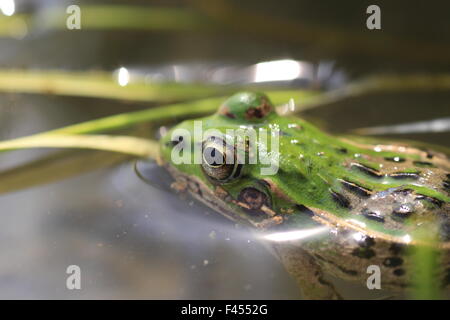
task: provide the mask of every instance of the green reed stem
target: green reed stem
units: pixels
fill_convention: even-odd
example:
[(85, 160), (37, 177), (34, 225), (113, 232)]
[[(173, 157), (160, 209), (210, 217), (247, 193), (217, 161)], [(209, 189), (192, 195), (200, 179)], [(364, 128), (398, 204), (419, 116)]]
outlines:
[[(128, 141), (123, 137), (115, 137), (118, 139), (113, 140), (114, 136), (96, 136), (90, 138), (81, 136), (77, 137), (73, 135), (91, 134), (116, 130), (127, 128), (143, 122), (158, 121), (180, 117), (182, 119), (194, 116), (198, 116), (214, 112), (224, 100), (224, 96), (217, 98), (211, 98), (190, 102), (175, 104), (133, 112), (119, 114), (85, 122), (68, 126), (58, 129), (6, 141), (0, 142), (0, 152), (33, 147), (56, 147), (85, 148), (114, 151), (128, 153), (134, 155), (156, 157), (157, 153), (157, 144), (147, 140), (129, 137)], [(294, 99), (295, 101), (304, 100), (315, 95), (313, 92), (303, 91), (282, 91), (278, 92), (272, 92), (268, 94), (276, 105), (286, 102), (290, 99)], [(143, 146), (138, 147), (139, 143)], [(121, 143), (116, 143), (120, 140)]]
[(136, 101), (148, 101), (171, 102), (179, 100), (196, 99), (230, 92), (234, 88), (203, 84), (185, 84), (169, 82), (147, 82), (144, 78), (133, 80), (125, 86), (120, 86), (112, 73), (106, 72), (43, 71), (35, 70), (27, 71), (17, 70), (0, 70), (0, 91), (6, 92), (25, 93), (48, 94), (102, 98)]
[(47, 133), (29, 137), (0, 142), (0, 151), (8, 151), (29, 148), (63, 148), (92, 149), (117, 152), (140, 157), (148, 157), (156, 159), (158, 155), (158, 147), (157, 142), (152, 140), (128, 136), (94, 135), (78, 135), (56, 134), (51, 134)]

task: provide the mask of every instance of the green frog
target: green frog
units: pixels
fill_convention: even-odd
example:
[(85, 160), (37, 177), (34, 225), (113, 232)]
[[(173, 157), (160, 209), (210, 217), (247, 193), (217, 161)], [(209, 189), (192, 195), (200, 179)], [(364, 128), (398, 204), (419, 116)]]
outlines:
[(404, 143), (376, 143), (354, 138), (335, 137), (296, 117), (279, 115), (268, 97), (262, 93), (242, 92), (231, 97), (220, 106), (215, 114), (201, 119), (183, 121), (161, 139), (160, 164), (166, 167), (175, 180), (173, 186), (179, 190), (187, 191), (204, 203), (229, 218), (266, 234), (271, 249), (298, 283), (307, 299), (337, 299), (342, 298), (326, 275), (348, 280), (358, 280), (365, 283), (368, 277), (367, 268), (372, 265), (379, 266), (381, 273), (381, 288), (394, 290), (403, 289), (411, 285), (411, 258), (405, 253), (408, 248), (426, 241), (415, 235), (419, 229), (426, 227), (436, 240), (433, 245), (443, 252), (440, 279), (444, 288), (450, 287), (450, 163), (448, 155), (422, 147), (418, 148)]

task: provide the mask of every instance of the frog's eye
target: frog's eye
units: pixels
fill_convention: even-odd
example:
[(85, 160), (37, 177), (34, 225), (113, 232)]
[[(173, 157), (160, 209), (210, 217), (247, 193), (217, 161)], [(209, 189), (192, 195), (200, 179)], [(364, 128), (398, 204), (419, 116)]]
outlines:
[(240, 167), (236, 163), (234, 153), (234, 147), (228, 145), (225, 141), (220, 138), (214, 137), (210, 137), (203, 143), (202, 150), (202, 168), (206, 175), (212, 179), (224, 182), (238, 175), (237, 169)]
[(226, 163), (226, 153), (222, 150), (214, 146), (207, 146), (203, 151), (203, 163), (204, 163), (209, 167), (215, 168), (219, 168), (225, 165)]

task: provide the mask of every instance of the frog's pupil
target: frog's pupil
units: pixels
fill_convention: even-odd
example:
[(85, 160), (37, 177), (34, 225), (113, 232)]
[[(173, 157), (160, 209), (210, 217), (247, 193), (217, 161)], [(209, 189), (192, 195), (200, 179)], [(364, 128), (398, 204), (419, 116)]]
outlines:
[(225, 162), (225, 157), (223, 153), (216, 148), (212, 147), (207, 147), (204, 152), (204, 156), (205, 162), (209, 165), (213, 167), (217, 167), (223, 165)]

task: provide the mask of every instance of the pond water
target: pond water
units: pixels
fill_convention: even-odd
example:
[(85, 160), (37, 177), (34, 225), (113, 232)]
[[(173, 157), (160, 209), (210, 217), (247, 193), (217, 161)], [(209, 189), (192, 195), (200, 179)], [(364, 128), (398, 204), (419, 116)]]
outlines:
[[(154, 163), (140, 160), (136, 165), (146, 182), (135, 173), (135, 161), (101, 152), (58, 152), (49, 158), (54, 167), (42, 164), (42, 168), (12, 181), (19, 186), (30, 183), (29, 187), (20, 190), (4, 182), (0, 189), (0, 204), (2, 215), (0, 226), (0, 299), (30, 298), (87, 299), (115, 298), (139, 299), (300, 299), (301, 295), (295, 283), (279, 262), (252, 233), (186, 196), (176, 194), (170, 189), (171, 177)], [(188, 69), (198, 81), (198, 71), (213, 66), (231, 66), (228, 77), (245, 84), (251, 75), (238, 71), (261, 61), (293, 56), (303, 61), (301, 49), (253, 38), (237, 37), (226, 33), (221, 39), (189, 33), (185, 36), (138, 32), (114, 32), (91, 31), (68, 36), (63, 32), (40, 30), (23, 39), (0, 39), (0, 64), (2, 68), (43, 68), (89, 70), (95, 69), (112, 70), (127, 64), (139, 71), (157, 70), (162, 73), (186, 61), (195, 62), (195, 68)], [(449, 117), (450, 92), (446, 91), (372, 94), (350, 99), (305, 112), (304, 117), (333, 133), (344, 134), (358, 128), (405, 123)], [(0, 93), (0, 140), (26, 135), (112, 114), (146, 108), (152, 104), (87, 98), (61, 97), (46, 95)], [(370, 67), (373, 57), (352, 62), (350, 58), (335, 59), (318, 54), (318, 59), (305, 60), (306, 65), (317, 67), (319, 61), (336, 65), (334, 77), (318, 84), (325, 88), (340, 87), (355, 76), (381, 70), (392, 70), (398, 61), (400, 70), (425, 71), (438, 69), (434, 64), (415, 69), (396, 60)], [(0, 169), (6, 170), (55, 153), (50, 150), (26, 150), (0, 155)], [(344, 295), (351, 298), (383, 298), (391, 294), (383, 291), (370, 291), (361, 286), (334, 279)], [(415, 133), (386, 136), (400, 139), (412, 139), (450, 147), (450, 134), (448, 130), (440, 133)], [(68, 265), (79, 265), (82, 276), (82, 290), (66, 290), (67, 270)], [(306, 78), (298, 82), (284, 82), (279, 85), (291, 88), (308, 86), (318, 79)], [(24, 10), (39, 10), (38, 1), (30, 1)], [(68, 175), (63, 179), (56, 178), (65, 170)], [(46, 183), (32, 183), (33, 179)]]
[[(169, 190), (170, 178), (162, 169), (151, 163), (141, 162), (137, 165), (147, 177), (155, 181), (155, 187), (139, 179), (134, 170), (134, 160), (125, 163), (83, 174), (62, 181), (2, 195), (1, 204), (4, 217), (0, 226), (1, 247), (0, 272), (0, 298), (254, 298), (298, 298), (298, 292), (281, 266), (251, 235), (238, 228), (214, 212), (188, 199), (183, 199)], [(7, 121), (12, 128), (26, 128), (33, 131), (53, 126), (46, 113), (33, 113), (33, 127), (28, 126), (30, 110), (20, 112), (16, 110)], [(0, 163), (5, 168), (42, 156), (44, 151), (17, 151), (3, 156)], [(82, 273), (82, 290), (69, 291), (66, 287), (66, 268), (73, 264), (80, 266)], [(57, 99), (58, 111), (48, 113), (61, 119), (73, 117), (67, 112), (69, 105), (63, 111), (60, 107), (65, 99)], [(49, 111), (53, 102), (45, 101), (45, 107)], [(11, 131), (7, 130), (10, 134), (21, 135), (26, 132)], [(29, 97), (36, 107), (37, 97)], [(26, 105), (25, 99), (19, 99), (21, 105)]]
[[(60, 181), (0, 195), (3, 217), (0, 226), (0, 298), (190, 298), (297, 299), (301, 297), (296, 285), (278, 261), (251, 232), (235, 224), (187, 196), (181, 196), (170, 190), (171, 177), (153, 162), (137, 161), (137, 168), (146, 181), (138, 177), (134, 169), (135, 160), (126, 160), (122, 164), (119, 159), (111, 166), (85, 173)], [(2, 138), (19, 136), (63, 125), (72, 121), (95, 117), (94, 109), (99, 103), (96, 99), (42, 97), (31, 95), (14, 95), (14, 105), (3, 115)], [(346, 121), (357, 126), (377, 125), (377, 121), (358, 114), (360, 104), (373, 105), (373, 96), (342, 107), (352, 115), (352, 122), (343, 117), (330, 129), (342, 133)], [(23, 164), (52, 152), (48, 150), (15, 151), (1, 156), (0, 164), (4, 169)], [(348, 297), (362, 298), (385, 297), (388, 293), (370, 291), (357, 285), (336, 281)], [(73, 264), (80, 266), (82, 273), (82, 290), (66, 290), (66, 268)], [(424, 134), (418, 137), (436, 143), (449, 142), (448, 133)], [(80, 152), (79, 161), (103, 161), (106, 153)], [(81, 101), (94, 107), (88, 114), (79, 112), (78, 105)], [(313, 120), (317, 118), (327, 119), (318, 112), (308, 112), (307, 116)], [(77, 157), (70, 151), (64, 158)], [(12, 95), (3, 95), (4, 100), (12, 99)], [(100, 104), (98, 114), (105, 114)], [(116, 103), (118, 112), (124, 107)], [(325, 110), (326, 114), (333, 114), (333, 110)], [(53, 170), (65, 170), (64, 165)], [(409, 97), (405, 97), (410, 111)]]

